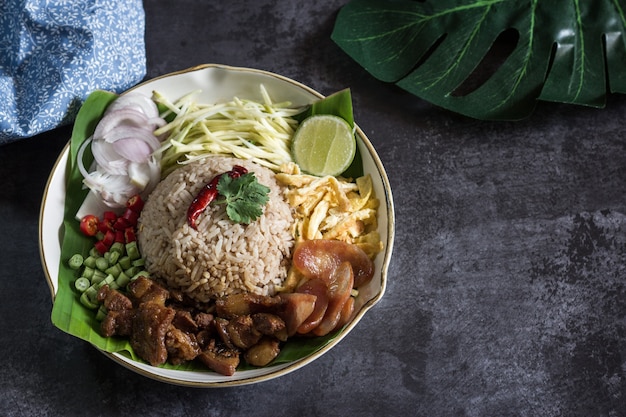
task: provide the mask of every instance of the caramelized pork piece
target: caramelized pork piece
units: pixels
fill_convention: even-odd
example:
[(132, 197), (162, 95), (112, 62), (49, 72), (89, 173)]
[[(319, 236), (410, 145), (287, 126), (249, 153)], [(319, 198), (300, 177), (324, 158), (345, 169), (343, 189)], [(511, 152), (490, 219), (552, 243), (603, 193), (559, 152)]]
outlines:
[(114, 289), (112, 289), (107, 285), (102, 286), (97, 294), (98, 301), (102, 302), (107, 310), (108, 311), (112, 311), (129, 310), (133, 308), (131, 300), (126, 296), (120, 292)]
[(248, 349), (244, 354), (244, 358), (247, 363), (254, 366), (266, 366), (280, 354), (280, 344), (278, 340), (270, 337), (263, 337), (258, 343)]
[(200, 312), (195, 314), (193, 318), (199, 329), (203, 329), (208, 330), (211, 328), (214, 317), (213, 315), (209, 313)]
[(152, 288), (153, 282), (152, 280), (144, 276), (140, 276), (129, 283), (127, 287), (129, 294), (134, 300), (138, 300)]
[(177, 289), (169, 289), (171, 299), (179, 303), (183, 303), (187, 300), (184, 294), (181, 290)]
[(130, 341), (131, 345), (137, 354), (152, 365), (157, 366), (166, 362), (167, 358), (167, 350), (165, 346), (165, 337), (175, 315), (175, 310), (153, 301), (151, 302), (144, 302), (136, 311), (132, 325), (132, 331), (130, 335)]
[(195, 359), (200, 353), (200, 348), (197, 342), (195, 335), (183, 331), (177, 328), (173, 327), (167, 332), (165, 339), (165, 346), (167, 350), (169, 363), (170, 362), (175, 365)]
[(231, 342), (237, 347), (244, 350), (249, 348), (257, 343), (263, 335), (255, 328), (252, 317), (249, 314), (244, 316), (239, 316), (230, 320), (226, 326), (227, 331)]
[(176, 309), (176, 313), (172, 323), (174, 327), (188, 333), (196, 333), (198, 330), (198, 326), (194, 319), (189, 311), (184, 310)]
[(137, 307), (140, 303), (150, 302), (154, 302), (160, 305), (164, 306), (166, 301), (169, 297), (169, 291), (149, 278), (144, 276), (140, 276), (128, 284), (127, 289), (130, 298)]
[(213, 322), (214, 331), (215, 330), (220, 341), (229, 349), (236, 349), (230, 338), (230, 335), (228, 331), (228, 325), (229, 321), (226, 319), (220, 317), (216, 317)]
[(279, 297), (263, 296), (250, 293), (240, 293), (226, 296), (216, 300), (216, 315), (229, 319), (238, 316), (247, 315), (255, 313), (264, 312), (272, 313), (282, 308), (284, 301)]
[(273, 314), (267, 313), (256, 313), (251, 315), (254, 325), (257, 330), (264, 335), (273, 336), (281, 333), (286, 327), (284, 320), (278, 316)]
[(236, 369), (240, 362), (239, 353), (237, 350), (227, 348), (224, 345), (218, 344), (213, 338), (207, 348), (198, 355), (198, 359), (207, 367), (212, 370), (223, 375), (231, 376), (235, 373)]
[(212, 333), (208, 330), (204, 329), (199, 331), (199, 332), (195, 334), (196, 338), (196, 339), (201, 350), (205, 350), (213, 338)]
[(107, 314), (100, 325), (101, 334), (105, 337), (118, 336), (128, 336), (131, 334), (133, 326), (133, 321), (135, 313), (135, 309), (130, 309), (126, 310), (111, 310), (107, 312)]
[(120, 292), (114, 289), (110, 289), (109, 285), (104, 285), (98, 292), (97, 297), (107, 310), (107, 314), (100, 324), (100, 328), (101, 334), (105, 337), (110, 337), (115, 335), (122, 336), (129, 336), (132, 330), (132, 321), (135, 314), (131, 300)]

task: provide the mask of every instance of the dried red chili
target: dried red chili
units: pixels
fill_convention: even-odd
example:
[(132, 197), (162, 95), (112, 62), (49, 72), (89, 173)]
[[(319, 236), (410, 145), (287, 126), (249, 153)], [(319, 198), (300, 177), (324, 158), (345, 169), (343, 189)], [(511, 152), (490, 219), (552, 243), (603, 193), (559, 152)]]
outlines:
[(196, 221), (197, 219), (217, 196), (218, 194), (217, 186), (220, 179), (223, 175), (228, 175), (232, 178), (237, 178), (247, 173), (247, 169), (239, 165), (235, 165), (232, 170), (218, 175), (203, 187), (194, 199), (188, 209), (187, 214), (188, 225), (194, 229), (197, 229)]

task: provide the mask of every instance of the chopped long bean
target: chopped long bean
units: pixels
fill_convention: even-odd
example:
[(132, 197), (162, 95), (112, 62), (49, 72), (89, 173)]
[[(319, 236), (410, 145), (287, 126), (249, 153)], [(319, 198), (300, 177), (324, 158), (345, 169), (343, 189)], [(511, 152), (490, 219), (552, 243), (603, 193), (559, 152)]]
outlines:
[(90, 309), (94, 309), (94, 310), (98, 308), (98, 304), (92, 301), (87, 294), (87, 292), (86, 291), (81, 294), (80, 299), (81, 304)]
[[(106, 285), (111, 289), (119, 289), (124, 290), (129, 283), (139, 275), (149, 276), (149, 273), (142, 269), (145, 263), (139, 251), (135, 237), (136, 222), (121, 224), (115, 231), (115, 240), (109, 243), (103, 241), (107, 235), (112, 236), (112, 229), (108, 228), (107, 224), (112, 225), (116, 223), (115, 212), (104, 212), (104, 220), (101, 224), (103, 228), (100, 232), (96, 242), (89, 252), (86, 258), (81, 254), (75, 254), (68, 261), (68, 266), (77, 271), (74, 287), (80, 294), (80, 303), (88, 309), (98, 310), (96, 318), (101, 321), (107, 314), (105, 306), (98, 300), (98, 291)], [(130, 202), (127, 210), (140, 210), (143, 204), (138, 195), (136, 199)], [(125, 219), (133, 217), (138, 217), (138, 213), (133, 213), (133, 216), (125, 215)], [(123, 230), (118, 228), (124, 226)]]
[(118, 276), (116, 280), (117, 285), (121, 288), (124, 288), (130, 283), (131, 279), (126, 273), (122, 272), (118, 275)]
[(83, 264), (84, 259), (82, 255), (79, 254), (75, 254), (70, 258), (69, 263), (70, 268), (71, 268), (75, 270), (81, 269), (80, 268)]
[(122, 257), (121, 257), (118, 262), (120, 266), (121, 266), (123, 270), (127, 270), (128, 269), (132, 266), (132, 262), (129, 256), (127, 255)]
[(124, 253), (125, 247), (124, 249), (124, 244), (121, 242), (114, 242), (111, 247), (110, 249), (111, 255), (110, 255), (111, 257), (113, 253), (117, 253), (119, 255), (123, 253)]
[(84, 260), (83, 265), (90, 268), (96, 268), (96, 258), (92, 256), (89, 256)]
[(101, 271), (105, 271), (109, 266), (109, 263), (107, 259), (103, 256), (96, 259), (96, 265), (97, 269)]
[(85, 265), (83, 270), (82, 273), (82, 277), (86, 278), (89, 280), (92, 278), (95, 272), (95, 269), (91, 267)]
[(123, 270), (121, 266), (117, 263), (113, 265), (105, 270), (105, 274), (106, 273), (116, 278), (120, 275), (119, 274), (123, 272)]
[(79, 277), (75, 282), (75, 287), (78, 291), (82, 293), (83, 292), (91, 285), (91, 283), (89, 279), (85, 277)]
[(136, 240), (132, 242), (126, 244), (126, 252), (128, 256), (129, 256), (131, 260), (136, 260), (140, 258), (141, 256), (137, 246)]
[(96, 320), (98, 321), (103, 321), (107, 314), (107, 309), (103, 306), (105, 305), (100, 305), (96, 314)]

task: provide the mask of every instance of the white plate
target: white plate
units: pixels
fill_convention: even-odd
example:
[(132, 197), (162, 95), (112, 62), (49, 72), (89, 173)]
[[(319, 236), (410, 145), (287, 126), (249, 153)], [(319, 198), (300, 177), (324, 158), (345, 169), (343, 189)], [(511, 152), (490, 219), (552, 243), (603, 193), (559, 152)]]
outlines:
[[(381, 201), (379, 212), (379, 229), (385, 250), (376, 257), (374, 278), (366, 288), (360, 290), (356, 305), (354, 318), (339, 335), (326, 346), (306, 357), (290, 363), (251, 370), (238, 371), (232, 376), (223, 376), (210, 371), (183, 371), (160, 368), (136, 361), (117, 353), (103, 353), (122, 365), (140, 374), (162, 381), (184, 386), (208, 387), (242, 385), (268, 380), (291, 372), (317, 359), (340, 341), (353, 329), (366, 312), (380, 300), (385, 291), (387, 271), (391, 256), (394, 236), (394, 214), (392, 196), (387, 176), (382, 164), (373, 147), (361, 130), (357, 127), (358, 146), (362, 156), (364, 171), (371, 174), (376, 195)], [(275, 102), (290, 101), (295, 106), (302, 106), (324, 97), (320, 93), (293, 80), (266, 71), (209, 64), (166, 75), (141, 84), (133, 89), (149, 95), (156, 90), (173, 100), (191, 91), (201, 90), (198, 101), (207, 103), (231, 100), (236, 97), (261, 101), (259, 85), (263, 84)], [(61, 236), (65, 199), (66, 168), (70, 146), (66, 146), (59, 157), (50, 175), (44, 194), (40, 212), (39, 241), (41, 259), (53, 300), (58, 290), (58, 278), (62, 236)]]

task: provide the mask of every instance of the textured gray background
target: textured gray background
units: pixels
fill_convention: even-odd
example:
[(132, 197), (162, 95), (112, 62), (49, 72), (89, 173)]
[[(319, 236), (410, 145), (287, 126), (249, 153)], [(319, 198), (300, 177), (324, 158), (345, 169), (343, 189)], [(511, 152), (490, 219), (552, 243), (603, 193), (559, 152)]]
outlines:
[(253, 67), (291, 77), (327, 95), (348, 86), (352, 89), (356, 120), (380, 154), (394, 191), (397, 221), (396, 242), (385, 297), (336, 348), (300, 370), (262, 384), (226, 389), (194, 389), (168, 385), (139, 376), (110, 361), (89, 345), (54, 328), (50, 322), (51, 301), (38, 253), (38, 210), (48, 173), (70, 134), (69, 127), (0, 147), (0, 176), (4, 188), (0, 196), (0, 317), (0, 414), (11, 416), (261, 415), (268, 416), (347, 415), (450, 416), (626, 416), (626, 216), (626, 139), (622, 130), (626, 114), (626, 96), (613, 96), (604, 110), (543, 103), (532, 117), (521, 122), (493, 123), (470, 120), (436, 108), (368, 75), (329, 39), (335, 16), (344, 1), (299, 2), (283, 1), (146, 1), (148, 78), (208, 62)]

